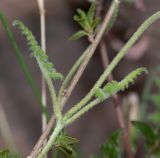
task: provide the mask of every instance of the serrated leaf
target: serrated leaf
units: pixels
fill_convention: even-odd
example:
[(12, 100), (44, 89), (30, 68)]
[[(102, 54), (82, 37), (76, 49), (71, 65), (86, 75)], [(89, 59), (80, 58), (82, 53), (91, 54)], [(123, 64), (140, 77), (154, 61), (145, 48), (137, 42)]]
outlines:
[(87, 35), (87, 33), (83, 30), (81, 30), (77, 32), (70, 37), (69, 40), (76, 40)]
[(136, 128), (142, 133), (145, 138), (147, 144), (149, 145), (153, 145), (155, 142), (156, 136), (152, 128), (145, 123), (138, 121), (132, 121), (132, 123), (134, 126)]
[(63, 79), (63, 75), (55, 70), (52, 63), (48, 61), (48, 57), (47, 56), (38, 44), (38, 43), (35, 38), (31, 31), (20, 21), (19, 20), (15, 20), (13, 23), (14, 26), (18, 26), (18, 27), (25, 36), (27, 40), (27, 43), (32, 54), (36, 59), (41, 71), (45, 78), (49, 78), (55, 80), (61, 80)]
[(145, 67), (140, 67), (142, 68), (138, 68), (130, 73), (123, 79), (119, 85), (121, 88), (121, 90), (124, 90), (129, 87), (129, 85), (134, 83), (135, 79), (144, 72), (145, 73), (146, 73), (147, 75), (148, 71)]
[(110, 81), (112, 82), (106, 84), (103, 89), (105, 93), (109, 93), (107, 94), (111, 95), (116, 92), (119, 91), (119, 83), (118, 82), (113, 80), (114, 81)]
[(87, 17), (90, 25), (94, 24), (93, 23), (95, 12), (96, 6), (96, 2), (94, 1), (91, 5), (87, 13)]

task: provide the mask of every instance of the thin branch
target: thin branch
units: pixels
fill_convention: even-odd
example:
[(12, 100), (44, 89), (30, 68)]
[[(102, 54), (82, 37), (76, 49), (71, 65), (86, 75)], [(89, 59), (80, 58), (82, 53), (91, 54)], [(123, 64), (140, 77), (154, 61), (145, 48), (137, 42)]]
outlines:
[[(41, 47), (44, 52), (45, 54), (46, 52), (46, 40), (45, 29), (46, 31), (45, 26), (45, 13), (44, 0), (37, 0), (38, 5), (39, 9), (40, 19), (41, 35)], [(47, 102), (47, 98), (46, 94), (47, 96), (46, 89), (46, 83), (44, 78), (42, 75), (42, 103), (46, 109)], [(47, 122), (47, 120), (44, 114), (42, 112), (42, 131), (46, 128)]]
[(66, 92), (66, 94), (63, 99), (62, 103), (65, 104), (68, 99), (72, 93), (72, 92), (77, 84), (85, 69), (94, 53), (104, 33), (106, 29), (106, 27), (110, 21), (117, 5), (119, 5), (119, 1), (117, 0), (113, 0), (113, 1), (110, 7), (108, 12), (106, 14), (102, 24), (93, 42), (92, 43), (88, 53), (86, 56), (84, 61), (83, 62), (80, 66), (78, 70), (72, 80)]
[[(131, 146), (129, 141), (128, 132), (126, 128), (124, 119), (122, 110), (121, 109), (120, 100), (118, 95), (116, 94), (115, 93), (112, 97), (112, 99), (113, 101), (116, 114), (118, 123), (120, 128), (123, 130), (123, 134), (125, 135), (123, 135), (124, 149), (125, 149), (128, 156), (128, 158), (134, 158), (133, 154), (132, 153)], [(105, 70), (108, 67), (109, 63), (108, 53), (106, 45), (104, 40), (101, 40), (100, 47), (100, 52), (102, 63)], [(114, 79), (113, 78), (112, 72), (108, 77), (108, 81), (110, 82)]]
[(43, 145), (51, 130), (51, 128), (52, 130), (55, 124), (55, 118), (53, 115), (46, 127), (39, 139), (33, 149), (31, 153), (27, 158), (35, 158), (37, 155), (41, 150)]

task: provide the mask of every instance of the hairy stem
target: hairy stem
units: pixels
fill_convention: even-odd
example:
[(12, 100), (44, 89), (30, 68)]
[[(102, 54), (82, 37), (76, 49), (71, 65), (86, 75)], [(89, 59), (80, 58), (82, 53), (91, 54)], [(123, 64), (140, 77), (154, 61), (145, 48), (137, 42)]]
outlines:
[(64, 126), (61, 122), (57, 122), (57, 125), (56, 125), (54, 130), (50, 137), (50, 138), (47, 143), (44, 147), (40, 153), (37, 157), (38, 158), (44, 158), (49, 151), (53, 145), (55, 140), (56, 140), (57, 137), (60, 133), (64, 127)]
[[(119, 98), (118, 94), (114, 94), (112, 97), (112, 99), (113, 101), (116, 114), (119, 126), (123, 131), (123, 137), (124, 147), (127, 153), (128, 157), (129, 158), (134, 158), (133, 154), (132, 153), (131, 146), (129, 141), (128, 132), (126, 128), (124, 119), (123, 112), (122, 112)], [(100, 44), (100, 52), (102, 63), (105, 70), (108, 67), (109, 63), (108, 53), (106, 45), (104, 40), (102, 40)], [(108, 77), (108, 81), (110, 82), (114, 79), (113, 78), (112, 72)]]
[(108, 67), (100, 77), (88, 94), (77, 104), (72, 108), (68, 111), (66, 115), (71, 115), (75, 113), (77, 111), (89, 101), (94, 95), (96, 89), (100, 88), (102, 84), (103, 84), (106, 79), (117, 65), (125, 55), (128, 51), (135, 43), (148, 27), (153, 23), (160, 18), (160, 11), (158, 11), (158, 12), (154, 14), (145, 21), (137, 30), (132, 36), (129, 40), (125, 45), (115, 57), (112, 61)]
[(59, 106), (62, 106), (62, 108), (65, 103), (64, 100), (62, 103), (62, 100), (63, 94), (68, 83), (74, 74), (75, 72), (78, 68), (82, 62), (85, 58), (88, 53), (89, 49), (89, 46), (82, 54), (80, 57), (73, 66), (70, 70), (66, 77), (65, 78), (60, 89), (58, 99)]
[(32, 151), (28, 157), (29, 158), (36, 158), (37, 154), (41, 151), (43, 145), (51, 130), (51, 128), (52, 130), (55, 124), (55, 116), (53, 115), (46, 127), (39, 139), (35, 145)]
[(66, 94), (63, 98), (63, 102), (65, 103), (67, 101), (71, 94), (73, 90), (77, 84), (85, 69), (94, 53), (104, 33), (106, 29), (106, 25), (107, 26), (111, 19), (113, 14), (119, 5), (119, 0), (113, 0), (113, 1), (109, 10), (106, 14), (106, 15), (100, 28), (99, 29), (99, 30), (94, 40), (91, 45), (87, 55), (86, 55), (85, 59), (81, 65), (73, 78), (73, 79), (70, 84), (67, 90)]

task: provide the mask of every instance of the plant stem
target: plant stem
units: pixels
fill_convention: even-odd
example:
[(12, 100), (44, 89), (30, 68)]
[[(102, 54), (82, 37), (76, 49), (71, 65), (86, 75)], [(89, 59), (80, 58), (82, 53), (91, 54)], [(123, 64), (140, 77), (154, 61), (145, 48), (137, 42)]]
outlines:
[[(93, 97), (96, 89), (100, 87), (109, 75), (113, 70), (115, 67), (124, 56), (126, 54), (130, 47), (134, 46), (133, 45), (137, 40), (150, 25), (154, 22), (160, 18), (160, 12), (158, 12), (154, 14), (143, 23), (133, 35), (126, 44), (120, 51), (116, 56), (108, 67), (100, 77), (99, 79), (90, 91), (81, 101), (68, 111), (66, 115), (69, 113), (71, 115), (78, 111), (84, 105)], [(42, 152), (46, 154), (52, 146), (54, 142), (55, 138), (53, 140), (49, 139), (47, 147), (45, 146)], [(43, 156), (42, 154), (41, 156)]]
[(80, 66), (69, 86), (67, 90), (66, 94), (63, 98), (63, 103), (67, 103), (66, 102), (70, 96), (73, 90), (78, 82), (84, 71), (89, 62), (95, 51), (105, 31), (106, 27), (110, 21), (112, 16), (112, 15), (116, 9), (119, 4), (119, 0), (113, 0), (113, 1), (110, 8), (109, 7), (109, 11), (107, 12), (102, 24), (93, 42), (90, 47), (89, 51), (85, 58), (85, 59), (81, 65)]
[(80, 57), (73, 66), (70, 70), (66, 77), (65, 78), (60, 89), (58, 99), (59, 106), (62, 106), (62, 108), (65, 103), (63, 99), (63, 103), (62, 100), (63, 94), (68, 83), (77, 69), (78, 69), (79, 66), (82, 62), (88, 53), (90, 46), (82, 53), (82, 55)]
[(61, 131), (64, 127), (64, 126), (61, 122), (57, 122), (57, 124), (50, 138), (47, 143), (44, 147), (40, 153), (37, 157), (38, 158), (44, 158), (53, 145), (54, 143), (54, 142)]
[(94, 95), (96, 89), (100, 88), (102, 84), (103, 84), (106, 79), (117, 65), (125, 55), (128, 51), (135, 43), (148, 27), (153, 23), (160, 18), (160, 11), (154, 14), (145, 21), (137, 30), (128, 41), (125, 45), (119, 52), (112, 61), (108, 67), (100, 77), (88, 94), (77, 104), (72, 108), (68, 111), (66, 115), (71, 115), (75, 113), (77, 111), (91, 99)]
[(98, 99), (96, 99), (92, 101), (88, 104), (81, 110), (77, 112), (77, 113), (70, 117), (64, 117), (64, 121), (66, 122), (66, 125), (68, 125), (72, 123), (85, 113), (91, 109), (96, 105), (100, 103), (101, 101)]
[[(129, 141), (128, 132), (126, 128), (124, 119), (123, 112), (122, 112), (119, 98), (118, 94), (114, 94), (113, 96), (112, 94), (112, 99), (113, 101), (116, 114), (118, 123), (120, 128), (123, 130), (123, 137), (124, 147), (128, 156), (128, 158), (134, 158), (133, 154), (132, 153), (131, 146)], [(105, 42), (102, 38), (100, 45), (100, 52), (102, 63), (105, 70), (108, 67), (109, 63), (108, 53)], [(112, 72), (108, 77), (108, 81), (111, 82), (113, 79), (114, 81), (113, 77)]]
[[(45, 27), (45, 13), (44, 0), (37, 0), (37, 1), (39, 8), (40, 19), (41, 35), (41, 48), (44, 52), (45, 54), (46, 52), (46, 42)], [(42, 103), (44, 106), (45, 108), (47, 104), (47, 98), (46, 94), (47, 96), (46, 89), (46, 85), (44, 77), (42, 75)], [(47, 124), (47, 120), (43, 114), (42, 112), (42, 131), (44, 130)]]
[(35, 158), (37, 155), (41, 150), (43, 145), (51, 130), (51, 128), (52, 130), (55, 124), (55, 116), (53, 115), (46, 127), (39, 139), (35, 145), (32, 151), (28, 157), (33, 158)]

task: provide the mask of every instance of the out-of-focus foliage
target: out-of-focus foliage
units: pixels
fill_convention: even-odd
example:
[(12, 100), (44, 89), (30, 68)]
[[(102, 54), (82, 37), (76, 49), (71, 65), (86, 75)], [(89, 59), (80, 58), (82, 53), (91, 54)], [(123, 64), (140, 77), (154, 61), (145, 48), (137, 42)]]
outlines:
[(112, 133), (112, 135), (107, 139), (106, 143), (103, 144), (101, 148), (100, 152), (98, 155), (94, 155), (90, 157), (92, 158), (120, 158), (122, 153), (120, 145), (120, 141), (122, 136), (122, 131), (120, 130), (117, 131)]

